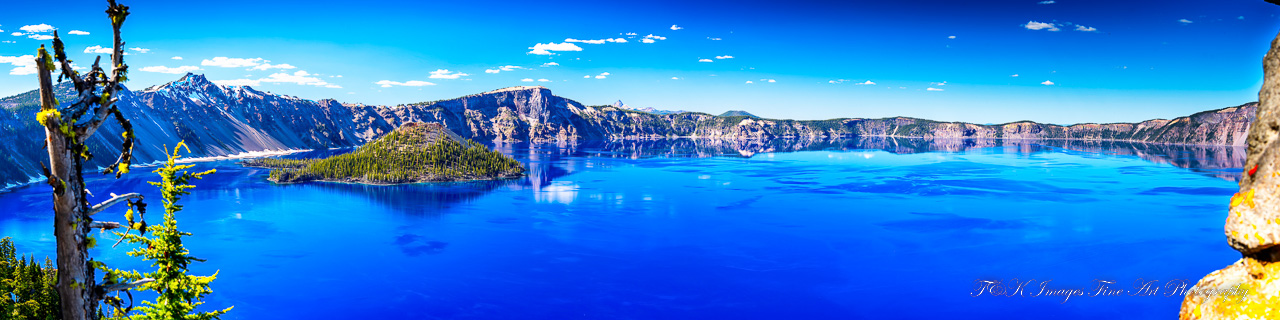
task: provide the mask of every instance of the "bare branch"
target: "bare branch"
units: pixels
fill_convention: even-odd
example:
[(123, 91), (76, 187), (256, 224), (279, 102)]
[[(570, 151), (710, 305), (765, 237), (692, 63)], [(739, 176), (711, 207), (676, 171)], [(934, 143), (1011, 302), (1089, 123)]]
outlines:
[(111, 206), (123, 201), (136, 198), (140, 199), (144, 197), (139, 193), (129, 193), (122, 195), (114, 195), (114, 193), (112, 198), (92, 207), (87, 213), (87, 215), (91, 216), (102, 211)]
[(103, 293), (107, 293), (117, 291), (127, 290), (155, 281), (155, 279), (149, 278), (143, 278), (143, 279), (127, 283), (123, 283), (104, 286), (99, 287)]
[(90, 224), (90, 228), (99, 229), (109, 230), (119, 228), (126, 228), (123, 224), (117, 222), (101, 221), (91, 221)]

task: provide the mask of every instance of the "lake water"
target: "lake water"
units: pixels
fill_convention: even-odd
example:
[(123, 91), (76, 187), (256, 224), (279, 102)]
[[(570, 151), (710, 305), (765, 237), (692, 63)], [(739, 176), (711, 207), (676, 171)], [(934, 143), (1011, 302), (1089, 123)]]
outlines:
[[(266, 181), (266, 170), (240, 167), (230, 161), (200, 163), (196, 169), (218, 168), (184, 200), (178, 227), (195, 234), (184, 242), (195, 256), (209, 260), (191, 267), (197, 275), (221, 271), (205, 307), (236, 306), (224, 319), (376, 319), (399, 318), (485, 319), (822, 319), (891, 318), (1073, 319), (1094, 318), (1167, 319), (1176, 317), (1182, 295), (1140, 294), (1134, 284), (1154, 280), (1157, 287), (1183, 279), (1191, 283), (1240, 257), (1226, 245), (1221, 226), (1244, 159), (1244, 149), (1139, 145), (870, 139), (812, 143), (779, 140), (770, 143), (674, 141), (494, 146), (529, 166), (531, 176), (511, 181), (387, 186), (316, 183), (280, 186)], [(0, 194), (0, 234), (15, 238), (20, 252), (53, 255), (49, 187), (36, 185)], [(138, 167), (121, 180), (94, 175), (87, 185), (100, 202), (109, 193), (143, 191), (152, 205), (151, 223), (161, 217), (158, 192), (144, 182), (157, 177)], [(976, 284), (998, 280), (1012, 287), (1014, 281), (1034, 280), (1021, 296), (993, 296)], [(147, 269), (146, 265), (104, 245), (92, 255), (114, 267)], [(1096, 295), (1098, 281), (1112, 281), (1111, 289), (1129, 290), (1118, 296)], [(122, 221), (123, 207), (99, 215), (101, 219)], [(100, 243), (113, 243), (115, 236), (99, 234)], [(1053, 295), (1083, 289), (1084, 296)], [(1034, 298), (1043, 283), (1050, 292)]]

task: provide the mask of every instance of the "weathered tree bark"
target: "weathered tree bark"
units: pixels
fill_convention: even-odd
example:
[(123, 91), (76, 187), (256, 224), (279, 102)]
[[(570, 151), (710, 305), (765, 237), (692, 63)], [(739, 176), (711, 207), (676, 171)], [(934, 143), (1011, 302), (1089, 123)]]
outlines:
[[(131, 200), (141, 198), (140, 194), (132, 193), (118, 196), (90, 208), (83, 178), (83, 162), (91, 157), (85, 145), (86, 140), (103, 124), (108, 116), (114, 115), (125, 131), (121, 153), (115, 164), (109, 166), (103, 173), (122, 173), (127, 171), (131, 158), (134, 137), (131, 125), (115, 107), (116, 95), (126, 77), (127, 67), (123, 62), (124, 44), (120, 36), (120, 28), (128, 14), (128, 7), (116, 4), (114, 0), (108, 0), (109, 6), (106, 12), (111, 20), (115, 35), (111, 63), (106, 72), (96, 61), (88, 73), (82, 75), (74, 70), (64, 51), (64, 45), (55, 30), (51, 55), (42, 44), (36, 59), (40, 90), (41, 110), (35, 117), (45, 128), (46, 137), (45, 146), (49, 155), (49, 162), (44, 173), (53, 189), (54, 229), (57, 259), (57, 281), (55, 289), (59, 292), (63, 319), (95, 319), (98, 313), (99, 303), (110, 292), (129, 289), (152, 280), (144, 279), (131, 283), (114, 283), (116, 279), (108, 279), (106, 285), (100, 286), (95, 281), (96, 263), (88, 255), (88, 249), (97, 243), (90, 233), (92, 229), (132, 228), (132, 217), (128, 225), (112, 222), (96, 222), (90, 216), (124, 200), (132, 207), (140, 203)], [(58, 80), (68, 79), (74, 83), (76, 92), (74, 99), (61, 109), (55, 97), (52, 77), (55, 68), (62, 70)], [(91, 116), (86, 121), (81, 121), (86, 115)]]

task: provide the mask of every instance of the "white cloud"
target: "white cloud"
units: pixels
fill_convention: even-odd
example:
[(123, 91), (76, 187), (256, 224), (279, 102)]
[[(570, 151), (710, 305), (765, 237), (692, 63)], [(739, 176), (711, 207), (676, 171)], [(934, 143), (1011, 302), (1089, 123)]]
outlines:
[(525, 79), (521, 79), (520, 81), (525, 82), (533, 82), (534, 80), (535, 79), (527, 78), (523, 78)]
[(526, 69), (523, 67), (511, 65), (507, 65), (505, 66), (501, 66), (497, 67), (494, 69), (487, 69), (486, 68), (485, 73), (491, 73), (495, 74), (500, 72), (503, 71), (512, 71), (518, 69)]
[(599, 79), (604, 79), (611, 74), (608, 72), (604, 72), (600, 74), (594, 77), (594, 78)]
[(1014, 74), (1012, 75), (1010, 76), (1012, 77), (1019, 77), (1019, 74)]
[(1055, 85), (1055, 83), (1051, 81), (1047, 80), (1041, 83), (1043, 85)]
[(1031, 30), (1046, 30), (1054, 32), (1061, 30), (1054, 24), (1052, 23), (1046, 23), (1034, 21), (1030, 21), (1023, 25), (1026, 29)]
[(280, 64), (272, 65), (268, 63), (263, 63), (247, 70), (261, 70), (278, 69), (282, 69), (286, 70), (290, 69), (294, 69), (297, 67), (287, 64)]
[(931, 85), (942, 86), (943, 86), (947, 85), (947, 81), (942, 81), (944, 82), (935, 82), (931, 83)]
[(602, 73), (600, 74), (602, 75), (606, 75), (604, 76), (612, 75), (608, 72), (604, 72)]
[(749, 81), (744, 82), (747, 84), (753, 84), (753, 81), (747, 80)]
[(532, 50), (526, 54), (549, 55), (554, 55), (553, 51), (582, 51), (582, 48), (574, 44), (566, 42), (557, 44), (553, 42), (548, 44), (538, 43), (532, 47), (527, 48)]
[(129, 50), (132, 50), (141, 53), (150, 53), (148, 52), (152, 50), (151, 49), (136, 47), (134, 48), (129, 48)]
[(843, 79), (837, 79), (835, 80), (829, 80), (828, 83), (831, 84), (842, 84), (842, 83), (850, 81), (851, 80)]
[(21, 32), (20, 32), (14, 32), (10, 34), (13, 36), (21, 36), (25, 34)]
[(932, 87), (925, 89), (928, 91), (946, 91), (943, 89), (937, 88), (933, 88)]
[(713, 60), (709, 59), (699, 59), (698, 62), (713, 62)]
[(678, 77), (672, 77), (671, 80), (680, 80), (680, 78)]
[(644, 39), (642, 39), (642, 43), (655, 43), (656, 41), (652, 39), (646, 38)]
[(323, 86), (326, 88), (342, 88), (341, 86), (334, 84), (327, 84)]
[(952, 35), (953, 36), (948, 36), (948, 39), (956, 39), (956, 36)]
[(714, 41), (719, 41), (723, 39), (717, 37), (716, 38), (708, 37), (707, 37), (707, 39)]
[(564, 42), (572, 42), (593, 44), (616, 43), (627, 43), (628, 41), (622, 38), (610, 38), (594, 40), (582, 40), (570, 38), (566, 38)]
[(539, 79), (536, 81), (541, 82), (550, 82), (550, 80), (546, 79)]
[(89, 35), (90, 33), (85, 31), (77, 30), (72, 30), (68, 32), (68, 34), (75, 35)]
[(584, 75), (584, 78), (591, 78), (591, 76), (589, 75)]
[(633, 32), (629, 32), (624, 35), (631, 36), (636, 36), (637, 34)]
[(776, 80), (774, 79), (762, 79), (759, 81), (771, 83), (776, 83)]
[(658, 36), (651, 34), (647, 35), (643, 38), (650, 39), (660, 40), (664, 40), (668, 39), (666, 37)]
[(212, 82), (219, 85), (228, 86), (257, 86), (261, 83), (257, 80), (247, 79), (236, 79), (234, 80), (213, 80)]
[(162, 66), (149, 66), (141, 69), (141, 71), (147, 72), (151, 72), (171, 74), (183, 74), (194, 71), (200, 70), (200, 68), (195, 66), (181, 66), (173, 68)]
[(1240, 20), (1244, 20), (1245, 18), (1242, 16), (1240, 16), (1236, 19)]
[(559, 64), (555, 62), (547, 62), (549, 63), (545, 63), (541, 66), (546, 67), (555, 66), (559, 66)]
[(105, 48), (101, 46), (96, 45), (94, 46), (87, 47), (84, 49), (84, 53), (103, 54), (108, 54), (112, 53), (113, 48)]
[(1043, 5), (1047, 5), (1056, 3), (1056, 1), (1052, 0), (1048, 0), (1044, 1), (1040, 1), (1039, 4)]
[(41, 33), (53, 31), (55, 28), (49, 25), (45, 24), (41, 24), (37, 25), (27, 25), (20, 28), (20, 30), (31, 33)]
[(876, 83), (870, 80), (868, 80), (866, 81), (861, 83), (857, 83), (857, 85), (875, 85)]
[(470, 75), (465, 73), (459, 72), (452, 72), (446, 69), (440, 69), (430, 72), (429, 78), (434, 79), (457, 79), (461, 77), (469, 76)]
[(734, 57), (730, 55), (726, 55), (722, 56), (716, 56), (715, 59), (733, 59)]
[(8, 73), (12, 75), (26, 75), (35, 74), (37, 71), (35, 65), (35, 55), (24, 55), (22, 56), (0, 56), (0, 64), (6, 63), (14, 66), (14, 68)]
[(175, 56), (170, 58), (173, 60), (182, 60), (184, 59), (180, 56)]
[(1189, 24), (1193, 23), (1193, 21), (1186, 19), (1181, 19), (1177, 21), (1184, 24)]
[(228, 68), (239, 67), (251, 67), (259, 65), (265, 62), (263, 58), (240, 58), (216, 57), (215, 58), (202, 60), (201, 65), (204, 66), (211, 66)]
[(683, 29), (683, 28), (676, 25), (673, 25), (669, 28), (674, 31)]
[(430, 86), (435, 84), (430, 82), (413, 80), (405, 82), (399, 82), (387, 80), (382, 80), (375, 83), (382, 87), (403, 86)]
[(44, 35), (32, 34), (27, 37), (33, 39), (38, 40), (50, 40), (54, 38), (52, 35)]
[(260, 82), (273, 83), (292, 83), (301, 85), (326, 86), (330, 84), (303, 70), (299, 70), (291, 74), (287, 73), (274, 73), (266, 78), (259, 79)]
[(1095, 32), (1097, 29), (1093, 27), (1088, 27), (1081, 25), (1077, 25), (1075, 29), (1076, 31), (1089, 32)]

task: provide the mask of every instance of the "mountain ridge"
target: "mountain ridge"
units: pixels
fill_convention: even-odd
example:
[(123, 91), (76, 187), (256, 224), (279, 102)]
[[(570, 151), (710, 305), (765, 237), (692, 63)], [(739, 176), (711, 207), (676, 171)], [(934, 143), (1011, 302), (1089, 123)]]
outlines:
[[(744, 116), (721, 117), (699, 112), (656, 114), (610, 106), (590, 106), (553, 94), (549, 88), (538, 86), (511, 87), (450, 99), (389, 106), (342, 103), (332, 99), (313, 100), (262, 91), (246, 86), (225, 86), (214, 84), (203, 76), (189, 73), (174, 81), (136, 91), (125, 90), (120, 96), (120, 110), (133, 122), (139, 141), (135, 154), (139, 164), (163, 159), (163, 147), (185, 139), (195, 156), (222, 156), (249, 152), (360, 146), (409, 122), (437, 122), (463, 138), (481, 141), (555, 141), (657, 139), (681, 137), (743, 140), (840, 138), (857, 136), (910, 137), (941, 139), (1062, 139), (1124, 141), (1151, 143), (1241, 146), (1256, 111), (1256, 103), (1205, 111), (1172, 119), (1155, 119), (1134, 123), (1055, 125), (1024, 121), (995, 125), (937, 121), (906, 117), (811, 120), (766, 119)], [(0, 132), (7, 137), (0, 146), (0, 185), (32, 181), (38, 174), (41, 161), (48, 160), (41, 147), (43, 132), (31, 117), (39, 107), (35, 90), (1, 99)], [(89, 140), (90, 153), (110, 158), (112, 147), (122, 142), (117, 124), (106, 124), (104, 133)], [(69, 101), (70, 87), (65, 83), (54, 88), (60, 101)], [(96, 158), (85, 167), (103, 165)]]

